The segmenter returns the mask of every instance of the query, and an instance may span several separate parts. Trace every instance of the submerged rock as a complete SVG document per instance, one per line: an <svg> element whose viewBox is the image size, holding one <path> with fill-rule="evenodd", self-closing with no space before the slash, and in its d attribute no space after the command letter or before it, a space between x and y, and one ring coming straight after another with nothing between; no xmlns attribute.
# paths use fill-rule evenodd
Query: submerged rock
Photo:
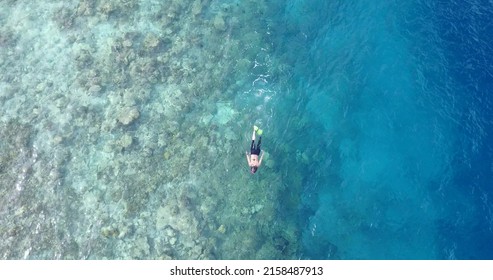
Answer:
<svg viewBox="0 0 493 280"><path fill-rule="evenodd" d="M127 125L131 123L138 118L139 118L140 114L136 107L124 107L120 112L118 116L118 121L124 125Z"/></svg>
<svg viewBox="0 0 493 280"><path fill-rule="evenodd" d="M236 114L235 110L225 103L218 103L217 106L217 113L214 117L213 120L217 123L221 125L227 124L229 122L233 119Z"/></svg>
<svg viewBox="0 0 493 280"><path fill-rule="evenodd" d="M222 16L221 15L217 15L214 19L213 21L213 25L216 30L222 32L226 30L226 24Z"/></svg>

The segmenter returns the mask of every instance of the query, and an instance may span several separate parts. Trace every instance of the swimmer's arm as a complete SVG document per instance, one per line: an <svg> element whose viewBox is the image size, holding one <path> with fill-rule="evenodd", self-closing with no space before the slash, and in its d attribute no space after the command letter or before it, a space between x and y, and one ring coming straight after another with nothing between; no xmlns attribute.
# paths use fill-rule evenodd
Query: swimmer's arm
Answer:
<svg viewBox="0 0 493 280"><path fill-rule="evenodd" d="M246 150L246 156L249 166L251 165L250 159L248 155L248 153Z"/></svg>
<svg viewBox="0 0 493 280"><path fill-rule="evenodd" d="M263 150L261 153L262 153L260 157L258 166L260 166L262 162L262 159L264 155L264 154Z"/></svg>

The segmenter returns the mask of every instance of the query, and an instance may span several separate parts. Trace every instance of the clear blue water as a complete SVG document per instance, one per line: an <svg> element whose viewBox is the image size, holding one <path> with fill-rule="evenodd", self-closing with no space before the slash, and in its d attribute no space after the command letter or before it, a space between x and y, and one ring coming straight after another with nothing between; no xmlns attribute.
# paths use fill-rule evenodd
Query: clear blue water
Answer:
<svg viewBox="0 0 493 280"><path fill-rule="evenodd" d="M391 0L373 1L367 0L117 1L4 1L0 3L0 142L0 259L493 259L493 103L493 2L489 0ZM256 175L249 174L244 154L249 145L253 123L265 129L261 145L268 156Z"/></svg>
<svg viewBox="0 0 493 280"><path fill-rule="evenodd" d="M296 93L296 97L285 101L298 105L307 124L297 131L300 135L290 144L301 150L308 150L313 160L303 171L303 187L299 215L301 230L302 258L315 259L339 258L348 259L493 259L492 167L492 121L493 43L493 3L489 1L328 1L287 1L281 10L279 24L275 30L276 54L291 65L289 82L285 90ZM284 108L277 108L278 115L282 117Z"/></svg>

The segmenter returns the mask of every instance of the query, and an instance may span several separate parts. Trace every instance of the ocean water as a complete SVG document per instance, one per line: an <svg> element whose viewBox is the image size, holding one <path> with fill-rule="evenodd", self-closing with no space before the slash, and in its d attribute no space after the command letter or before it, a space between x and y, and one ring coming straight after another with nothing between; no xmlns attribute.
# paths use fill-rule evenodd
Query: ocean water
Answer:
<svg viewBox="0 0 493 280"><path fill-rule="evenodd" d="M142 1L0 1L0 257L4 259L493 259L492 151L493 27L493 1L384 0L380 1L265 0L223 1L212 0ZM253 123L263 128L262 143L265 157L257 175L249 174L244 153L249 147Z"/></svg>
<svg viewBox="0 0 493 280"><path fill-rule="evenodd" d="M493 28L487 21L493 12L492 3L487 1L305 1L288 1L285 12L288 28L279 53L285 53L293 66L292 86L305 99L304 114L316 129L306 129L304 138L318 139L322 159L308 167L302 194L302 256L307 258L380 259L492 259L491 165L491 105L492 67L491 36Z"/></svg>

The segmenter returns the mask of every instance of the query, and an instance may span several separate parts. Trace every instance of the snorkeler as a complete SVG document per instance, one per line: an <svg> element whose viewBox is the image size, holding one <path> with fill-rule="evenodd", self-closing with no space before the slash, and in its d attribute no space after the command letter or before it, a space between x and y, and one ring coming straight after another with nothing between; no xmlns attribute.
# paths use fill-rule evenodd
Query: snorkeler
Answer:
<svg viewBox="0 0 493 280"><path fill-rule="evenodd" d="M257 170L258 168L261 164L264 153L262 151L262 154L259 160L259 156L261 152L260 148L261 144L261 140L262 130L257 127L254 124L252 138L250 156L247 151L246 154L247 159L250 169L251 173L254 174ZM257 145L255 145L255 135L257 132L259 136L259 140Z"/></svg>

